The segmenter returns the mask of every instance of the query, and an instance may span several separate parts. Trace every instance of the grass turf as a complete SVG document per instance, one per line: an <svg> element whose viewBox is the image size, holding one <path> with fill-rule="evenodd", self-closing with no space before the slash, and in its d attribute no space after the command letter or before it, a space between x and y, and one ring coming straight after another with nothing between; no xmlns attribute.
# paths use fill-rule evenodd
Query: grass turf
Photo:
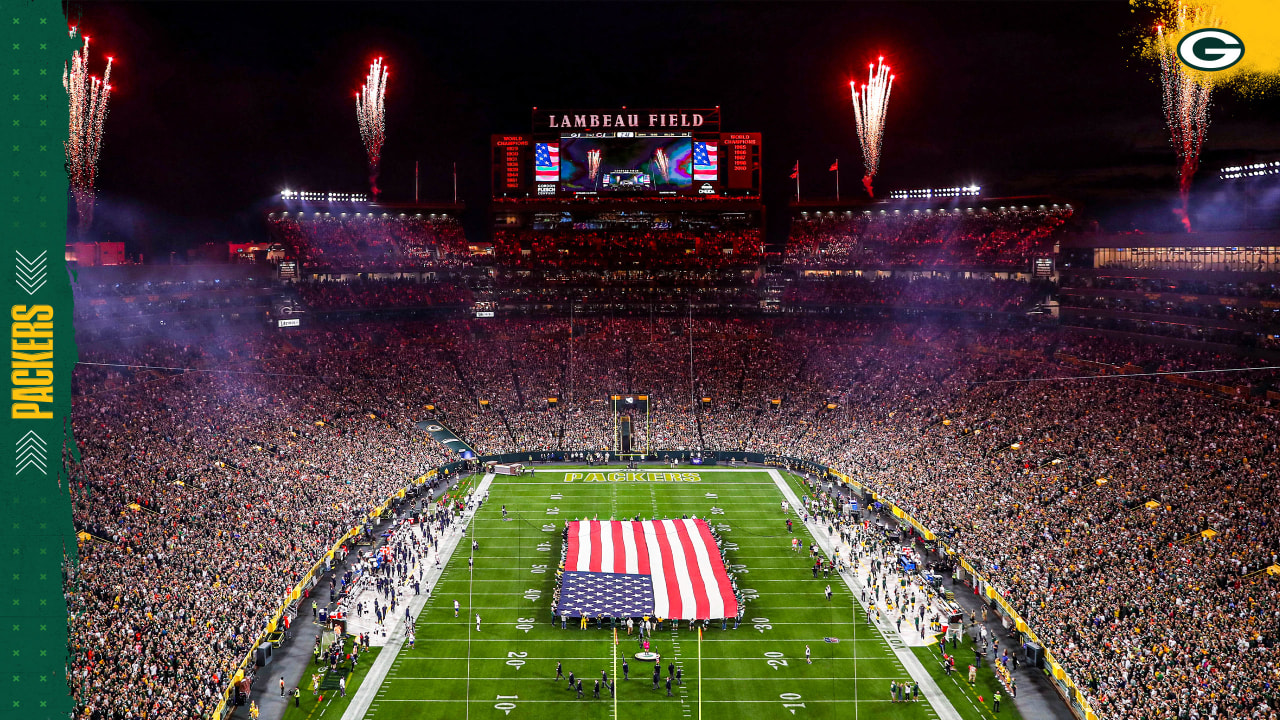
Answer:
<svg viewBox="0 0 1280 720"><path fill-rule="evenodd" d="M347 675L347 694L343 698L337 689L321 690L318 695L313 695L311 689L311 676L319 671L319 665L310 661L303 677L304 684L301 688L298 708L294 706L294 700L290 699L282 720L314 720L322 716L329 718L340 718L354 696L355 691L366 676L381 650L377 647L372 647L367 651L363 652L354 672ZM353 646L353 641L348 639L345 646L348 652Z"/></svg>
<svg viewBox="0 0 1280 720"><path fill-rule="evenodd" d="M836 578L813 580L806 555L793 553L780 509L781 494L766 471L726 472L698 469L700 483L563 482L569 469L540 471L532 478L496 478L470 532L480 543L473 574L468 572L465 543L451 560L417 623L417 648L402 648L366 717L375 720L408 720L418 718L558 718L568 711L576 718L695 718L932 719L938 716L926 702L890 704L889 683L910 678L882 637L868 625L845 585ZM750 597L740 629L712 627L699 644L696 631L666 629L656 634L653 649L663 655L663 684L652 690L652 665L633 659L639 643L620 629L617 646L609 629L565 629L552 622L550 604L566 519L647 517L697 515L719 526L740 586ZM963 719L990 720L991 712L964 697L965 689L947 679L922 648L918 653ZM623 660L629 661L631 680L617 680L616 700L603 686L600 700L593 699L593 683L606 670L610 679L621 678ZM583 699L554 678L556 661L583 680ZM665 667L670 660L683 670L684 685L665 695ZM812 648L813 664L804 663L805 644ZM822 592L829 582L835 595L829 603ZM453 600L462 603L461 616L453 618ZM481 631L475 631L474 614L482 615ZM1018 718L1010 705L1000 717ZM512 520L500 518L504 503ZM798 521L796 532L809 539Z"/></svg>

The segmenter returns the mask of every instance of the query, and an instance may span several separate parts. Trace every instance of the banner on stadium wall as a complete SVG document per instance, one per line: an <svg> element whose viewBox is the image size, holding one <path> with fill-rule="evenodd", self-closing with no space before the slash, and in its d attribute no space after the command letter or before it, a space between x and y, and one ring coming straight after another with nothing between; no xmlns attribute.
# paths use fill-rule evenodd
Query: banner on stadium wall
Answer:
<svg viewBox="0 0 1280 720"><path fill-rule="evenodd" d="M901 511L901 517L909 522L922 536L925 540L930 541L936 540L936 535L925 527L904 511Z"/></svg>
<svg viewBox="0 0 1280 720"><path fill-rule="evenodd" d="M630 108L560 109L534 109L532 115L532 132L540 134L579 131L602 131L609 130L657 132L679 131L692 132L720 132L720 108Z"/></svg>
<svg viewBox="0 0 1280 720"><path fill-rule="evenodd" d="M437 420L428 420L419 422L415 425L454 454L459 455L466 459L476 458L477 454L475 450L458 437L454 432Z"/></svg>

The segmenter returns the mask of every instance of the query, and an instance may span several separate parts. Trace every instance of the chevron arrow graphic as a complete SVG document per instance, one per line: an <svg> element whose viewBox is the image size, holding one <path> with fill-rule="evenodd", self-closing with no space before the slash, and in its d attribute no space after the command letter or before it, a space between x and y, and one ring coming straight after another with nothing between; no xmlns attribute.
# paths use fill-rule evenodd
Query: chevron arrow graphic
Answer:
<svg viewBox="0 0 1280 720"><path fill-rule="evenodd" d="M47 251L42 251L36 258L29 259L20 251L15 251L17 257L15 262L16 270L15 274L19 287L30 295L34 295L47 281Z"/></svg>
<svg viewBox="0 0 1280 720"><path fill-rule="evenodd" d="M47 443L33 430L28 432L16 443L16 469L15 474L20 474L31 466L47 476Z"/></svg>

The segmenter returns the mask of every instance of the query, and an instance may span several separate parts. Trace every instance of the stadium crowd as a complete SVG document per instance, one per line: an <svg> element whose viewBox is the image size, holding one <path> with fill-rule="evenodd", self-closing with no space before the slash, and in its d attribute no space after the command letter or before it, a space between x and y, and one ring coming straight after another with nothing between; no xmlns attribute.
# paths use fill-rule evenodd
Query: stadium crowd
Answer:
<svg viewBox="0 0 1280 720"><path fill-rule="evenodd" d="M911 278L899 276L887 277L861 277L825 278L819 281L801 282L785 293L783 302L805 304L838 304L904 306L941 306L999 311L1013 311L1022 309L1032 298L1045 296L1049 290L1042 285L1014 280L966 278L928 277Z"/></svg>
<svg viewBox="0 0 1280 720"><path fill-rule="evenodd" d="M385 270L408 270L430 267L456 267L469 263L469 251L461 224L449 217L436 218L379 216L332 217L328 214L306 217L304 213L286 214L269 216L268 227L272 240L284 245L289 257L296 258L304 269Z"/></svg>
<svg viewBox="0 0 1280 720"><path fill-rule="evenodd" d="M76 529L91 533L68 572L69 679L79 711L106 717L189 718L207 714L284 594L336 539L397 487L452 458L413 426L425 418L443 422L479 451L607 449L613 442L608 393L648 392L654 408L649 423L636 423L638 445L669 449L745 450L807 458L839 469L889 498L971 560L1025 616L1103 718L1275 717L1280 586L1266 571L1280 552L1276 415L1266 409L1139 379L1010 383L1005 380L1080 374L1057 360L1059 352L1110 364L1175 363L1157 351L1050 330L987 330L948 325L855 323L811 318L633 319L588 318L543 320L500 319L321 326L297 332L141 339L81 347L82 359L189 371L81 365L75 375L74 429L80 457L70 471ZM1216 359L1186 353L1182 370Z"/></svg>
<svg viewBox="0 0 1280 720"><path fill-rule="evenodd" d="M1056 237L1073 213L1070 207L1050 208L955 209L861 212L803 214L792 222L786 252L786 263L798 266L886 268L895 267L955 267L1027 269L1033 256L1050 254Z"/></svg>
<svg viewBox="0 0 1280 720"><path fill-rule="evenodd" d="M299 282L295 287L304 306L309 310L321 311L351 309L424 307L443 305L471 304L472 294L463 282L441 282L423 283L416 280L382 280L378 281L327 282Z"/></svg>
<svg viewBox="0 0 1280 720"><path fill-rule="evenodd" d="M495 257L504 266L522 268L552 268L571 267L576 269L683 268L694 267L707 270L757 263L764 258L764 239L759 228L718 228L689 226L678 229L541 230L525 229L499 229L494 231Z"/></svg>

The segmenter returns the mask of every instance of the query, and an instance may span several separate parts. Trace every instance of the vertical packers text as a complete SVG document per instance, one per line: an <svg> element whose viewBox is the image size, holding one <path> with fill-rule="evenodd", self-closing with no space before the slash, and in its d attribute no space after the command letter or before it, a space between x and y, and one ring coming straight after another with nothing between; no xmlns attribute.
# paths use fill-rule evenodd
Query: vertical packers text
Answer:
<svg viewBox="0 0 1280 720"><path fill-rule="evenodd" d="M46 305L14 305L11 312L11 397L12 401L11 414L12 419L52 419L53 387L53 307Z"/></svg>

